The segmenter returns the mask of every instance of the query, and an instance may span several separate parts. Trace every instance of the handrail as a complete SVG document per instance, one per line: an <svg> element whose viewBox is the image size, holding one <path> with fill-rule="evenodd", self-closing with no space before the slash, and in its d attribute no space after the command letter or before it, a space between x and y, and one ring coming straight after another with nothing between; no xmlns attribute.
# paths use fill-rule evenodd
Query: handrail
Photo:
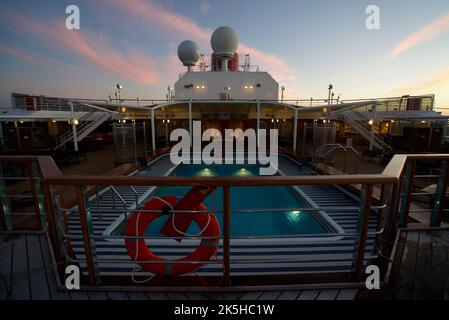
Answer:
<svg viewBox="0 0 449 320"><path fill-rule="evenodd" d="M115 186L111 186L110 189L114 192L112 193L116 194L119 199L126 208L127 204L126 202L120 194L114 187Z"/></svg>
<svg viewBox="0 0 449 320"><path fill-rule="evenodd" d="M214 186L223 188L223 238L222 246L223 262L222 285L230 287L231 275L230 271L231 255L231 232L230 223L232 210L230 204L230 187L259 186L329 185L362 185L359 212L357 216L358 222L356 239L353 253L353 269L351 273L356 281L361 281L364 266L363 262L367 253L366 249L367 239L371 234L369 230L370 215L374 214L373 205L373 188L377 183L382 185L381 203L385 203L389 206L384 209L376 209L378 213L377 231L382 225L382 232L385 225L385 237L382 237L381 251L383 255L389 255L391 248L391 240L397 230L398 225L406 225L409 211L410 194L412 190L409 183L413 176L416 161L424 159L444 160L440 180L439 189L446 190L447 180L447 164L449 160L449 154L407 154L402 155L394 155L382 173L378 174L346 175L280 176L220 177L134 176L103 176L63 175L50 156L0 156L0 162L22 162L31 167L32 163L37 162L41 177L40 184L52 242L54 246L55 259L59 263L63 262L64 251L61 246L57 228L57 216L58 208L53 201L52 188L60 186L68 186L75 187L84 247L87 263L89 284L95 285L101 277L96 265L95 240L96 235L90 232L92 228L88 202L89 186L109 186L114 191L114 186ZM432 225L439 225L442 211L446 208L440 206L444 197L444 193L440 191L433 208L431 220ZM382 212L388 214L382 222ZM406 195L401 197L402 191L406 191ZM124 208L125 216L127 211L134 211Z"/></svg>
<svg viewBox="0 0 449 320"><path fill-rule="evenodd" d="M41 170L41 174L43 181L50 184L59 185L127 185L140 186L144 185L165 186L169 185L176 186L200 186L204 185L217 186L261 186L308 184L312 185L319 184L372 184L393 183L398 182L403 173L407 160L423 160L427 159L442 160L449 160L449 154L395 154L385 168L383 172L379 174L309 176L263 176L241 177L190 177L160 176L98 176L76 175L67 175L63 174L50 156L0 156L0 161L5 162L38 162Z"/></svg>

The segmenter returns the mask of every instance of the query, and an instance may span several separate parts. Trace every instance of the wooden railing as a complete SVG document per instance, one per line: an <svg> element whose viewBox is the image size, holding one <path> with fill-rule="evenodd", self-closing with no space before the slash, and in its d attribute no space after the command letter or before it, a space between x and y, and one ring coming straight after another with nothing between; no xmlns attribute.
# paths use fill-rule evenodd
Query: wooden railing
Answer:
<svg viewBox="0 0 449 320"><path fill-rule="evenodd" d="M439 226L445 207L445 199L448 182L448 172L449 154L412 154L410 155L395 155L381 174L337 175L289 176L220 177L184 177L166 176L162 177L142 176L103 176L63 175L50 156L0 156L0 163L22 163L26 165L32 181L37 182L36 178L40 179L40 185L33 184L32 190L35 208L39 207L39 197L42 197L45 210L46 221L57 264L63 264L65 253L61 243L64 237L57 225L58 217L58 204L55 198L64 196L61 188L74 188L76 192L76 199L85 250L89 284L94 285L99 283L101 277L97 270L91 245L94 240L91 234L86 203L89 193L89 187L132 186L215 186L223 189L223 272L221 284L225 286L231 286L230 261L231 253L230 242L231 238L230 222L231 218L230 197L230 189L234 187L261 186L338 185L342 186L361 185L360 205L353 263L353 281L362 281L368 233L369 216L373 213L373 187L380 186L382 191L378 203L378 224L383 226L382 239L375 241L381 248L382 256L390 256L393 240L398 228L407 226L410 209L410 203L413 192L411 185L417 160L439 160L441 165L430 222L430 226ZM4 189L1 198L0 221L4 231L14 230L8 211L8 200ZM35 209L37 218L42 212ZM47 226L39 225L40 229Z"/></svg>

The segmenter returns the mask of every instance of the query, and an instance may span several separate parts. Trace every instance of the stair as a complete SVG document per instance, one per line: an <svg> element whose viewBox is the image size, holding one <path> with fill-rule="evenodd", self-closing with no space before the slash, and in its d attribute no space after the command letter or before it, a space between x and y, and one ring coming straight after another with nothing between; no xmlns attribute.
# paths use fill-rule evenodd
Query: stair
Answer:
<svg viewBox="0 0 449 320"><path fill-rule="evenodd" d="M83 139L97 128L103 123L111 118L111 113L95 111L92 111L79 119L79 123L76 128L77 141L81 141ZM74 136L73 133L72 128L70 128L56 137L56 142L54 150L58 149L63 146L68 142L73 140Z"/></svg>
<svg viewBox="0 0 449 320"><path fill-rule="evenodd" d="M347 111L342 113L343 119L355 130L363 137L368 141L371 141L371 125L368 123L370 119L363 115L359 112L352 110ZM380 134L378 129L375 127L373 138L373 145L378 149L385 151L390 151L394 149L391 146L391 138L386 135Z"/></svg>

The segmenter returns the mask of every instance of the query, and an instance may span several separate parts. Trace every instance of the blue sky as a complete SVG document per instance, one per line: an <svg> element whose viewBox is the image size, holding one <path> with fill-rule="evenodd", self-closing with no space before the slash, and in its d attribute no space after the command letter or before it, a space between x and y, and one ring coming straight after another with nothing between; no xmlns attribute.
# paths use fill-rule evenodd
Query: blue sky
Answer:
<svg viewBox="0 0 449 320"><path fill-rule="evenodd" d="M449 1L433 0L410 0L282 1L254 0L240 1L190 0L186 1L116 0L39 1L3 0L0 4L0 106L8 106L11 92L16 92L73 97L105 98L114 91L113 87L118 81L124 85L123 97L161 98L165 95L164 88L175 81L183 69L176 56L176 48L180 41L187 39L196 40L204 53L211 53L209 38L214 29L222 25L232 26L239 34L241 44L238 52L242 54L251 53L252 62L272 74L286 89L288 98L322 98L326 96L328 83L333 82L336 94L341 94L343 99L432 93L436 94L437 106L449 108ZM70 4L78 5L81 12L81 30L65 30L65 7ZM368 30L365 26L365 8L372 3L380 8L380 30Z"/></svg>

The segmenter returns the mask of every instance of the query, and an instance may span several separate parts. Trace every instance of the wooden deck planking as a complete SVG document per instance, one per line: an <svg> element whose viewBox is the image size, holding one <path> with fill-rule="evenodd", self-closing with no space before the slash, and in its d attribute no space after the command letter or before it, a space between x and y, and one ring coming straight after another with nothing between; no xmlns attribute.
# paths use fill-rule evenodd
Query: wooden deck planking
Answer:
<svg viewBox="0 0 449 320"><path fill-rule="evenodd" d="M28 250L27 254L29 258L28 258L30 274L30 280L31 298L34 300L47 300L51 298L50 293L50 288L49 288L46 270L46 266L43 261L40 243L40 236L36 235L30 235L26 237L27 248Z"/></svg>
<svg viewBox="0 0 449 320"><path fill-rule="evenodd" d="M315 300L318 295L319 295L320 291L321 290L306 290L302 292L301 293L297 298L297 300Z"/></svg>
<svg viewBox="0 0 449 320"><path fill-rule="evenodd" d="M349 289L341 289L336 298L336 300L355 300L359 291L359 289L353 288Z"/></svg>
<svg viewBox="0 0 449 320"><path fill-rule="evenodd" d="M47 275L48 286L50 289L50 299L55 300L69 300L70 296L68 292L59 290L57 284L55 270L54 266L52 264L52 259L48 241L44 235L39 238L39 243L41 252L42 260L44 264Z"/></svg>
<svg viewBox="0 0 449 320"><path fill-rule="evenodd" d="M427 280L430 274L432 269L431 248L431 239L426 233L422 232L419 238L419 246L417 254L415 270L414 271L413 299L423 299L427 296L426 294Z"/></svg>
<svg viewBox="0 0 449 320"><path fill-rule="evenodd" d="M260 292L245 292L240 298L240 300L258 300L258 298L263 294Z"/></svg>
<svg viewBox="0 0 449 320"><path fill-rule="evenodd" d="M278 298L281 294L283 292L279 291L266 291L268 292L264 292L258 299L259 300L278 300Z"/></svg>
<svg viewBox="0 0 449 320"><path fill-rule="evenodd" d="M145 293L139 292L126 292L130 300L149 300L149 298Z"/></svg>
<svg viewBox="0 0 449 320"><path fill-rule="evenodd" d="M14 243L14 249L12 263L13 263L12 286L12 300L28 300L32 299L31 292L30 276L29 272L28 263L27 244L26 237L19 237Z"/></svg>
<svg viewBox="0 0 449 320"><path fill-rule="evenodd" d="M301 292L302 291L283 291L278 297L277 299L280 300L295 300L297 299Z"/></svg>
<svg viewBox="0 0 449 320"><path fill-rule="evenodd" d="M394 299L435 300L440 300L445 298L449 293L449 242L446 240L449 235L449 230L431 228L423 230L406 229L401 231L398 239L397 248L393 261L393 265L388 292L388 296Z"/></svg>
<svg viewBox="0 0 449 320"><path fill-rule="evenodd" d="M103 291L65 291L58 288L48 240L46 235L23 235L11 237L7 242L3 241L1 246L12 243L15 245L0 251L0 272L8 278L11 267L13 271L12 282L12 298L23 300L37 299L42 300L292 300L300 298L305 299L315 299L318 295L327 296L337 296L332 293L324 293L329 290L281 291L233 292L163 292L159 292ZM0 285L0 300L8 299L5 289Z"/></svg>
<svg viewBox="0 0 449 320"><path fill-rule="evenodd" d="M128 296L123 292L122 292L108 291L110 292L106 292L107 298L109 300L129 300Z"/></svg>
<svg viewBox="0 0 449 320"><path fill-rule="evenodd" d="M90 300L108 300L109 298L106 292L104 292L98 291L100 292L94 291L91 291L87 292L87 293Z"/></svg>
<svg viewBox="0 0 449 320"><path fill-rule="evenodd" d="M151 300L169 300L168 296L164 293L162 293L154 292L156 293L150 292L146 294L150 297Z"/></svg>
<svg viewBox="0 0 449 320"><path fill-rule="evenodd" d="M336 300L337 296L339 293L340 289L332 289L328 290L322 290L316 298L316 300Z"/></svg>
<svg viewBox="0 0 449 320"><path fill-rule="evenodd" d="M8 299L10 291L11 283L11 276L13 271L12 267L13 247L10 243L6 243L2 236L2 240L0 240L0 257L2 257L0 260L0 300Z"/></svg>

